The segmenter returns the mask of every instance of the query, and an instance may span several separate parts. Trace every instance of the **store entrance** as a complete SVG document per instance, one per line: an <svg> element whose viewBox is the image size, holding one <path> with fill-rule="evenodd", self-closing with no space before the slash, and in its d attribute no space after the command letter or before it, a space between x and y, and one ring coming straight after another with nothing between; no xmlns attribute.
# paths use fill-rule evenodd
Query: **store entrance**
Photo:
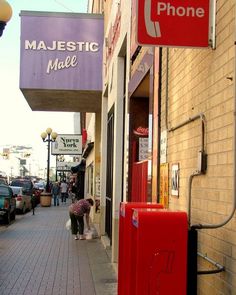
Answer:
<svg viewBox="0 0 236 295"><path fill-rule="evenodd" d="M114 141L114 108L111 108L113 109L109 112L107 126L107 166L106 193L106 205L105 226L105 230L107 234L107 235L110 239L110 243L112 240L112 217L113 185L113 161Z"/></svg>
<svg viewBox="0 0 236 295"><path fill-rule="evenodd" d="M151 201L151 170L149 167L151 167L152 141L152 119L152 114L150 105L149 90L150 79L148 74L143 80L137 89L130 98L129 105L130 122L129 139L129 172L129 200L135 202L144 202Z"/></svg>

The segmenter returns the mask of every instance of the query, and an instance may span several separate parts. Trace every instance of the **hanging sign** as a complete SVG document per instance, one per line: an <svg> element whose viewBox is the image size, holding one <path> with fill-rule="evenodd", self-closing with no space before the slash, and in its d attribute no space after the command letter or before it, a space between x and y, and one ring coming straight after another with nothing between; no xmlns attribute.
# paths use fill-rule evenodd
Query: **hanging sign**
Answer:
<svg viewBox="0 0 236 295"><path fill-rule="evenodd" d="M142 45L170 46L177 47L209 47L209 28L210 0L166 0L138 0L138 8L137 42Z"/></svg>
<svg viewBox="0 0 236 295"><path fill-rule="evenodd" d="M103 53L102 46L104 38L104 25L103 16L98 14L78 13L42 12L28 11L21 11L21 49L20 72L20 89L55 90L102 91L102 77L101 77Z"/></svg>
<svg viewBox="0 0 236 295"><path fill-rule="evenodd" d="M57 161L56 164L57 171L71 171L71 167L75 167L75 166L79 165L79 162L63 162Z"/></svg>
<svg viewBox="0 0 236 295"><path fill-rule="evenodd" d="M161 132L160 148L160 163L163 164L161 163L166 163L167 147L167 130L165 130Z"/></svg>
<svg viewBox="0 0 236 295"><path fill-rule="evenodd" d="M82 155L82 135L78 134L58 134L55 142L52 142L52 155Z"/></svg>

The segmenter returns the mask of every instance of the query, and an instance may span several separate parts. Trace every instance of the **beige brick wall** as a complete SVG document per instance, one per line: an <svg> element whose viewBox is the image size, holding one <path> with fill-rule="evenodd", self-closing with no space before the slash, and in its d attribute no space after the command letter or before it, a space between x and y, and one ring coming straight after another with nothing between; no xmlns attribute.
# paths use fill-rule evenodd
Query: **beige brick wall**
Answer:
<svg viewBox="0 0 236 295"><path fill-rule="evenodd" d="M233 147L234 95L234 82L235 50L234 46L235 22L235 6L234 1L228 0L217 1L216 30L216 49L182 49L170 48L168 66L169 71L168 85L166 89L167 49L163 49L162 103L161 127L165 130L165 119L167 113L168 129L175 126L193 116L200 113L204 114L206 119L205 148L208 155L208 166L206 174L194 178L192 186L192 216L191 223L221 223L231 211L231 205L233 190ZM225 226L218 229L206 230L199 230L199 245L198 250L226 267L226 272L198 277L198 295L236 294L236 216ZM197 156L201 146L201 120L196 120L168 134L168 152L167 159L170 168L172 163L180 163L180 182L179 197L170 197L170 208L186 210L187 206L189 176L197 169ZM199 269L208 269L212 266L199 259ZM227 79L233 76L233 81ZM166 95L168 99L166 104Z"/></svg>

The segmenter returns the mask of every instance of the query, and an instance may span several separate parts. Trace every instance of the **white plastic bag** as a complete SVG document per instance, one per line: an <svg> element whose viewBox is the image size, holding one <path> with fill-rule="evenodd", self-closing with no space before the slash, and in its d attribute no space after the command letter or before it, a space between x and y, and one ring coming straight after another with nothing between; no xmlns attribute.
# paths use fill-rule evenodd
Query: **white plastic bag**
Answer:
<svg viewBox="0 0 236 295"><path fill-rule="evenodd" d="M87 240L89 240L93 239L93 235L92 231L87 231L85 234Z"/></svg>
<svg viewBox="0 0 236 295"><path fill-rule="evenodd" d="M90 230L86 229L84 233L85 233L86 239L88 239L88 240L97 238L98 236L96 229L93 227L91 227Z"/></svg>
<svg viewBox="0 0 236 295"><path fill-rule="evenodd" d="M67 219L69 220L67 221L65 226L67 230L71 230L71 219Z"/></svg>

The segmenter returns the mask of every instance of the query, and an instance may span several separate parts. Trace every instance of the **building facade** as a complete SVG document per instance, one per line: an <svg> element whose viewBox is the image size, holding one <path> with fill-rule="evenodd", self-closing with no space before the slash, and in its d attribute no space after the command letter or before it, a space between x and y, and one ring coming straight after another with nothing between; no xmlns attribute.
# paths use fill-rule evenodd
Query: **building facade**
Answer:
<svg viewBox="0 0 236 295"><path fill-rule="evenodd" d="M111 239L113 261L117 261L119 206L120 201L144 200L163 203L166 208L188 212L189 227L197 231L198 237L198 271L206 270L208 275L198 275L198 294L233 294L235 287L235 213L235 81L235 5L233 1L212 2L211 6L215 10L215 48L178 48L138 46L135 39L137 20L135 1L124 1L104 1L105 32L102 110L102 138L101 195L107 196L103 201L104 211L109 215L108 207L112 213L109 221L105 216L105 231ZM138 171L143 171L142 177L137 179ZM141 152L140 143L146 148ZM220 274L214 274L215 268ZM220 272L224 266L225 271ZM113 145L108 144L113 140Z"/></svg>
<svg viewBox="0 0 236 295"><path fill-rule="evenodd" d="M86 196L93 196L100 201L99 214L100 234L109 238L112 254L112 262L118 262L118 248L120 201L149 201L155 203L160 202L167 208L188 212L189 228L197 232L198 271L204 271L208 275L197 275L198 294L234 294L236 285L235 277L236 267L235 213L235 137L235 2L227 0L210 2L215 22L212 27L215 32L215 47L197 48L145 46L136 43L136 34L138 25L136 1L117 0L113 1L88 1L88 12L102 14L104 19L103 60L101 70L102 86L99 92L88 91L86 98L79 96L85 93L81 89L62 91L57 98L58 91L54 91L53 99L58 100L60 104L50 106L42 97L39 102L36 91L34 97L31 91L23 90L32 109L67 110L85 113L82 127L87 130L87 144L84 150L86 161Z"/></svg>

